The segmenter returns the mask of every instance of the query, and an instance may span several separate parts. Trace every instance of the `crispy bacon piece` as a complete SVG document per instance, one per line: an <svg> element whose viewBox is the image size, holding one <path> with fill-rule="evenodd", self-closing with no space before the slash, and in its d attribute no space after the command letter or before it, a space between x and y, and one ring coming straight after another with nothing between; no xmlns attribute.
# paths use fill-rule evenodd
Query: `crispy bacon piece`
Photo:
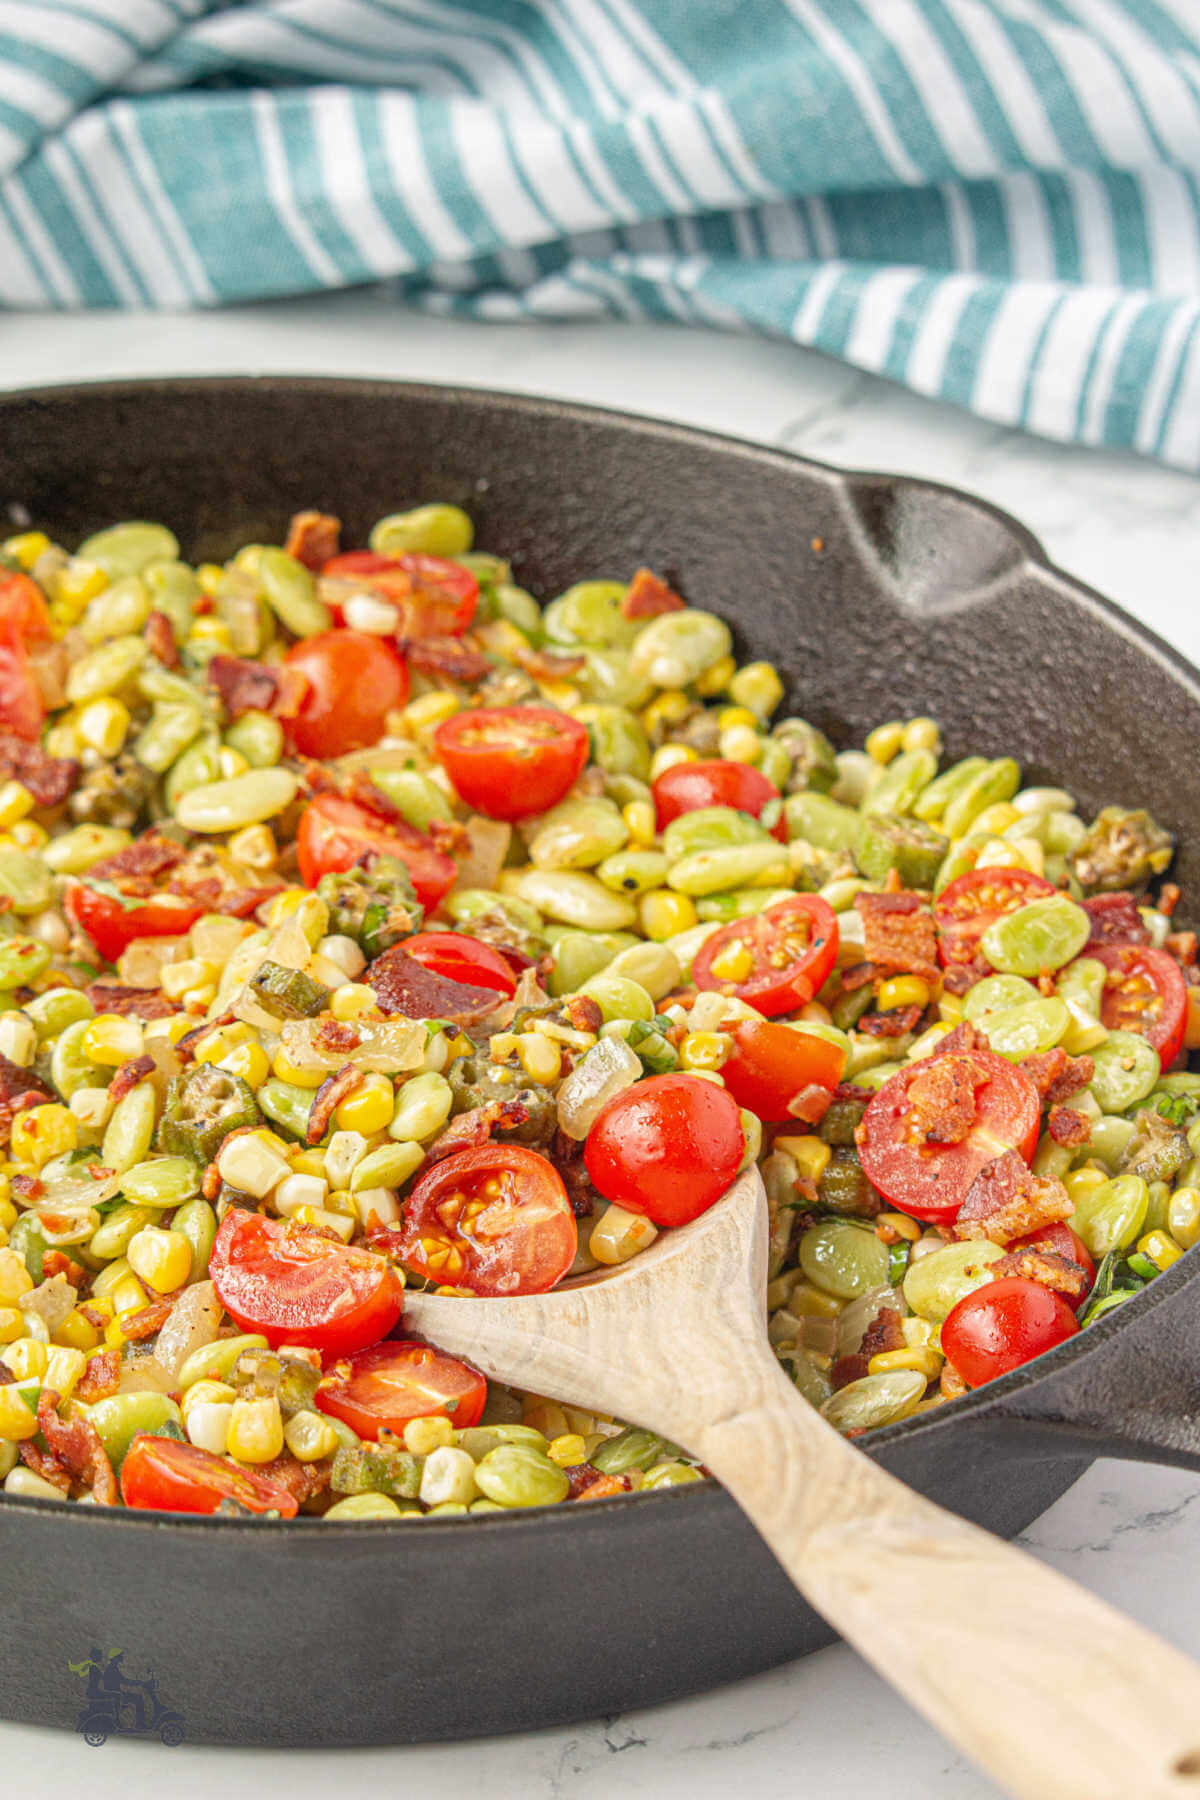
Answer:
<svg viewBox="0 0 1200 1800"><path fill-rule="evenodd" d="M169 838L159 835L152 827L129 845L91 866L87 872L88 881L101 880L115 882L130 897L148 896L154 892L156 879L173 870L187 858L187 851L182 845Z"/></svg>
<svg viewBox="0 0 1200 1800"><path fill-rule="evenodd" d="M32 1438L20 1442L19 1451L20 1460L36 1475L60 1491L65 1497L69 1496L72 1481L69 1473L53 1456L40 1449Z"/></svg>
<svg viewBox="0 0 1200 1800"><path fill-rule="evenodd" d="M989 1265L989 1270L994 1279L1017 1277L1037 1282L1061 1294L1074 1309L1086 1297L1091 1285L1086 1271L1071 1259L1050 1251L1030 1247L1007 1255Z"/></svg>
<svg viewBox="0 0 1200 1800"><path fill-rule="evenodd" d="M7 1143L10 1137L12 1120L17 1111L55 1099L52 1089L36 1074L0 1054L0 1145Z"/></svg>
<svg viewBox="0 0 1200 1800"><path fill-rule="evenodd" d="M57 1276L62 1276L70 1286L78 1290L83 1287L87 1273L83 1265L74 1261L65 1250L51 1249L44 1252L42 1266L42 1274L43 1282L52 1280Z"/></svg>
<svg viewBox="0 0 1200 1800"><path fill-rule="evenodd" d="M115 1348L95 1352L89 1357L83 1373L74 1390L74 1397L86 1403L91 1403L110 1396L118 1391L122 1364L121 1350Z"/></svg>
<svg viewBox="0 0 1200 1800"><path fill-rule="evenodd" d="M596 1478L571 1497L580 1502L601 1500L632 1490L632 1481L628 1474L598 1474Z"/></svg>
<svg viewBox="0 0 1200 1800"><path fill-rule="evenodd" d="M282 665L270 665L244 658L219 653L210 659L207 670L209 683L214 687L225 710L234 720L250 710L267 711L282 719L295 718L308 691L308 679L297 669Z"/></svg>
<svg viewBox="0 0 1200 1800"><path fill-rule="evenodd" d="M147 619L145 629L146 641L151 654L168 669L178 666L180 660L174 627L168 616L161 611L152 610Z"/></svg>
<svg viewBox="0 0 1200 1800"><path fill-rule="evenodd" d="M178 1296L174 1295L156 1300L127 1317L123 1315L121 1321L121 1331L128 1341L139 1342L155 1335L167 1321Z"/></svg>
<svg viewBox="0 0 1200 1800"><path fill-rule="evenodd" d="M963 1142L975 1122L976 1107L975 1093L985 1078L968 1056L942 1056L928 1057L909 1082L907 1100L914 1127L925 1142L950 1145Z"/></svg>
<svg viewBox="0 0 1200 1800"><path fill-rule="evenodd" d="M172 1016L178 1009L160 990L105 982L94 982L84 990L98 1013L113 1013L136 1016L144 1021Z"/></svg>
<svg viewBox="0 0 1200 1800"><path fill-rule="evenodd" d="M944 1399L951 1400L961 1397L969 1391L967 1384L951 1363L947 1360L942 1369L939 1381L939 1390Z"/></svg>
<svg viewBox="0 0 1200 1800"><path fill-rule="evenodd" d="M211 909L223 915L243 919L250 918L262 906L282 891L282 884L277 883L270 886L234 889L221 895Z"/></svg>
<svg viewBox="0 0 1200 1800"><path fill-rule="evenodd" d="M629 620L654 617L686 609L686 602L648 568L642 567L636 571L621 602L620 610L623 617Z"/></svg>
<svg viewBox="0 0 1200 1800"><path fill-rule="evenodd" d="M426 1155L426 1167L462 1150L477 1148L491 1141L495 1130L512 1130L525 1123L529 1117L529 1109L524 1102L516 1098L491 1101L460 1114L450 1122L428 1147Z"/></svg>
<svg viewBox="0 0 1200 1800"><path fill-rule="evenodd" d="M39 1395L37 1410L38 1425L53 1457L65 1469L72 1480L90 1488L97 1505L115 1505L118 1500L118 1489L112 1466L94 1427L80 1416L63 1421L57 1413L58 1395L51 1389L43 1387Z"/></svg>
<svg viewBox="0 0 1200 1800"><path fill-rule="evenodd" d="M575 1218L589 1217L595 1210L596 1191L587 1173L585 1162L585 1141L573 1139L560 1129L557 1129L549 1147L549 1157L560 1174Z"/></svg>
<svg viewBox="0 0 1200 1800"><path fill-rule="evenodd" d="M1164 947L1186 973L1193 969L1197 961L1198 943L1196 931L1190 930L1169 933L1164 942Z"/></svg>
<svg viewBox="0 0 1200 1800"><path fill-rule="evenodd" d="M1032 1081L1044 1106L1064 1101L1089 1082L1094 1074L1094 1061L1089 1055L1071 1059L1059 1046L1045 1053L1034 1053L1021 1059L1018 1066Z"/></svg>
<svg viewBox="0 0 1200 1800"><path fill-rule="evenodd" d="M522 646L514 650L514 658L522 669L535 680L549 682L565 680L579 673L586 665L586 657L580 653L527 648Z"/></svg>
<svg viewBox="0 0 1200 1800"><path fill-rule="evenodd" d="M39 744L26 741L11 730L0 728L0 780L18 780L29 792L38 806L51 807L61 804L77 786L81 772L81 765L75 760L50 756Z"/></svg>
<svg viewBox="0 0 1200 1800"><path fill-rule="evenodd" d="M884 1306L869 1323L863 1335L858 1352L836 1359L830 1372L831 1383L836 1390L868 1374L872 1356L906 1347L899 1313L891 1306Z"/></svg>
<svg viewBox="0 0 1200 1800"><path fill-rule="evenodd" d="M593 1482L600 1478L602 1472L589 1462L584 1462L568 1467L564 1470L569 1482L569 1498L574 1499Z"/></svg>
<svg viewBox="0 0 1200 1800"><path fill-rule="evenodd" d="M339 552L341 522L336 516L324 514L316 510L306 509L294 514L290 522L284 547L286 552L312 571L317 572Z"/></svg>
<svg viewBox="0 0 1200 1800"><path fill-rule="evenodd" d="M157 1066L153 1057L143 1054L133 1059L119 1069L110 1084L108 1091L114 1104L124 1097L146 1077L153 1074Z"/></svg>
<svg viewBox="0 0 1200 1800"><path fill-rule="evenodd" d="M863 921L865 958L880 973L912 973L930 982L938 977L935 928L931 908L921 896L911 892L899 891L892 893L859 892L853 903Z"/></svg>
<svg viewBox="0 0 1200 1800"><path fill-rule="evenodd" d="M572 1028L582 1032L599 1032L603 1019L603 1014L598 1004L591 996L577 995L569 998L565 1003L565 1009Z"/></svg>
<svg viewBox="0 0 1200 1800"><path fill-rule="evenodd" d="M974 1179L955 1221L954 1230L957 1239L987 1240L1004 1246L1053 1222L1065 1221L1075 1209L1061 1181L1034 1175L1015 1151L1009 1150L986 1165Z"/></svg>
<svg viewBox="0 0 1200 1800"><path fill-rule="evenodd" d="M308 1463L300 1463L288 1454L282 1454L270 1462L256 1466L254 1472L282 1487L301 1505L327 1490L330 1484L332 1459L327 1458Z"/></svg>
<svg viewBox="0 0 1200 1800"><path fill-rule="evenodd" d="M323 1016L318 1019L313 1032L313 1045L320 1053L348 1055L361 1044L361 1034L349 1023L335 1020L329 1016Z"/></svg>
<svg viewBox="0 0 1200 1800"><path fill-rule="evenodd" d="M1084 906L1091 920L1091 934L1083 954L1092 946L1119 943L1147 944L1150 940L1150 935L1138 911L1138 904L1133 894L1125 891L1097 895L1084 901Z"/></svg>
<svg viewBox="0 0 1200 1800"><path fill-rule="evenodd" d="M434 636L426 638L401 640L398 647L411 669L434 680L445 679L472 687L492 672L493 663L483 652L473 645L453 636Z"/></svg>
<svg viewBox="0 0 1200 1800"><path fill-rule="evenodd" d="M362 1083L363 1073L354 1063L347 1063L326 1079L316 1091L311 1107L306 1130L306 1141L310 1146L320 1143L338 1105Z"/></svg>
<svg viewBox="0 0 1200 1800"><path fill-rule="evenodd" d="M906 1007L863 1015L858 1022L858 1029L870 1035L892 1038L902 1036L914 1029L921 1017L923 1008L914 1004Z"/></svg>
<svg viewBox="0 0 1200 1800"><path fill-rule="evenodd" d="M841 1082L834 1088L831 1099L835 1102L851 1102L868 1104L873 1097L874 1090L869 1089L851 1082Z"/></svg>
<svg viewBox="0 0 1200 1800"><path fill-rule="evenodd" d="M959 996L965 995L981 980L992 973L988 965L979 959L953 963L942 971L942 985L945 992Z"/></svg>
<svg viewBox="0 0 1200 1800"><path fill-rule="evenodd" d="M379 1007L389 1016L402 1016L417 1020L446 1019L460 1026L480 1020L495 1010L500 1001L497 991L455 981L425 968L398 944L384 952L368 966L362 979L375 990Z"/></svg>
<svg viewBox="0 0 1200 1800"><path fill-rule="evenodd" d="M968 1021L965 1020L938 1042L933 1055L962 1054L975 1050L989 1048L988 1040L985 1034Z"/></svg>
<svg viewBox="0 0 1200 1800"><path fill-rule="evenodd" d="M861 961L847 967L841 973L842 986L845 992L852 992L873 982L884 975L885 971L877 968L870 961Z"/></svg>
<svg viewBox="0 0 1200 1800"><path fill-rule="evenodd" d="M1068 1147L1079 1147L1089 1142L1091 1134L1091 1120L1084 1114L1063 1105L1053 1105L1050 1110L1048 1128L1050 1136L1055 1142Z"/></svg>

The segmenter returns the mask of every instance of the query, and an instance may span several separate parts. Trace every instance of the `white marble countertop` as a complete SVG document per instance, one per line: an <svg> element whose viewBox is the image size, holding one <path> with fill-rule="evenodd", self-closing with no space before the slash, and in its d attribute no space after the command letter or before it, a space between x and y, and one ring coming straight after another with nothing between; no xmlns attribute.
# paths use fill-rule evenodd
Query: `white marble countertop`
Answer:
<svg viewBox="0 0 1200 1800"><path fill-rule="evenodd" d="M786 345L663 326L479 326L400 311L384 292L366 292L198 317L0 315L0 388L103 377L230 372L337 373L465 382L611 405L721 430L859 468L887 469L956 482L1017 513L1061 566L1102 589L1200 662L1200 610L1194 604L1200 525L1200 482L1132 459L1058 448L981 423ZM624 1795L716 1800L733 1790L772 1800L802 1792L836 1800L994 1800L997 1791L936 1738L852 1653L840 1646L756 1679L678 1704L567 1729L458 1745L347 1752L240 1752L181 1746L168 1756L156 1745L115 1741L94 1750L74 1736L0 1723L0 1752L13 1785L38 1796L86 1790L96 1800L114 1800L168 1777L177 1800L219 1792L313 1800L341 1787L443 1800L480 1790L494 1800L606 1799L618 1782ZM1200 1657L1200 1475L1103 1461L1028 1532L1027 1547Z"/></svg>

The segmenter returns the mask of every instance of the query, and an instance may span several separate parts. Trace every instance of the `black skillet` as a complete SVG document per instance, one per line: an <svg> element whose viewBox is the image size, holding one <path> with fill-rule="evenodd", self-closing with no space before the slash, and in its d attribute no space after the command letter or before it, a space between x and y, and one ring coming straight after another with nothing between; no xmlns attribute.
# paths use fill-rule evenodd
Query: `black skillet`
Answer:
<svg viewBox="0 0 1200 1800"><path fill-rule="evenodd" d="M380 383L272 378L79 386L17 395L0 401L0 528L31 520L68 544L118 518L147 517L170 523L193 560L224 556L246 539L278 539L292 510L311 505L339 513L353 545L380 514L427 498L460 501L474 514L480 544L513 558L520 581L547 596L578 578L650 565L736 625L740 650L772 658L788 682L787 706L849 743L882 718L930 712L942 722L949 753L1015 754L1030 779L1068 786L1086 810L1106 801L1145 805L1180 838L1177 877L1190 893L1200 884L1200 811L1188 784L1200 727L1200 677L1173 651L1096 595L1049 566L1032 536L1001 513L957 491L902 478L847 474L743 443L595 410L467 390ZM663 1701L764 1669L828 1643L831 1631L799 1598L731 1499L707 1485L591 1506L421 1525L218 1522L8 1499L0 1503L0 1713L31 1722L76 1725L86 1698L83 1680L67 1666L119 1645L128 1672L151 1675L190 1739L253 1745L339 1745L416 1741L546 1726ZM956 1403L867 1438L866 1451L915 1489L1007 1538L1027 1526L1103 1454L1200 1468L1200 1251L1193 1251L1131 1302L1047 1356Z"/></svg>

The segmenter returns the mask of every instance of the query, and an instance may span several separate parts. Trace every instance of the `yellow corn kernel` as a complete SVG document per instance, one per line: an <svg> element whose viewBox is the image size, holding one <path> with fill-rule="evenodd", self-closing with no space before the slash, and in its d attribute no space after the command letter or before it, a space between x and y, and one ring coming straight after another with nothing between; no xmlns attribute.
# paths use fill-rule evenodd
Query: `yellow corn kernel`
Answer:
<svg viewBox="0 0 1200 1800"><path fill-rule="evenodd" d="M657 1229L648 1218L612 1204L592 1230L588 1242L589 1252L596 1261L610 1266L623 1263L647 1248L657 1236Z"/></svg>
<svg viewBox="0 0 1200 1800"><path fill-rule="evenodd" d="M903 730L901 746L906 752L921 749L940 753L941 747L940 729L936 721L926 716L918 716L908 721Z"/></svg>
<svg viewBox="0 0 1200 1800"><path fill-rule="evenodd" d="M1017 867L1039 875L1044 872L1044 852L1042 846L1033 838L1022 837L1018 839L1008 840L998 839L984 846L976 860L976 867Z"/></svg>
<svg viewBox="0 0 1200 1800"><path fill-rule="evenodd" d="M78 1122L67 1106L54 1103L31 1108L18 1113L12 1122L10 1152L14 1162L41 1169L49 1160L78 1148Z"/></svg>
<svg viewBox="0 0 1200 1800"><path fill-rule="evenodd" d="M0 1442L17 1442L33 1437L39 1428L35 1413L27 1403L22 1390L13 1383L0 1388Z"/></svg>
<svg viewBox="0 0 1200 1800"><path fill-rule="evenodd" d="M180 1404L185 1422L190 1409L197 1404L232 1404L238 1397L238 1391L231 1385L214 1379L202 1378L192 1383L183 1393Z"/></svg>
<svg viewBox="0 0 1200 1800"><path fill-rule="evenodd" d="M936 1379L940 1373L943 1365L943 1357L930 1348L916 1349L909 1348L878 1353L869 1359L867 1372L871 1375L884 1374L897 1370L912 1370L922 1374L928 1380Z"/></svg>
<svg viewBox="0 0 1200 1800"><path fill-rule="evenodd" d="M76 1307L67 1316L54 1334L53 1343L86 1352L96 1348L100 1342L100 1334L95 1325Z"/></svg>
<svg viewBox="0 0 1200 1800"><path fill-rule="evenodd" d="M215 616L202 616L194 619L189 633L188 642L198 646L212 647L219 650L230 651L234 648L231 631L225 621Z"/></svg>
<svg viewBox="0 0 1200 1800"><path fill-rule="evenodd" d="M142 1053L143 1035L142 1023L136 1017L113 1014L100 1014L89 1023L80 1040L81 1053L89 1060L104 1067L119 1068Z"/></svg>
<svg viewBox="0 0 1200 1800"><path fill-rule="evenodd" d="M832 1153L830 1146L817 1136L808 1134L793 1136L789 1135L776 1137L775 1148L783 1151L795 1160L801 1175L814 1182L819 1181L831 1159Z"/></svg>
<svg viewBox="0 0 1200 1800"><path fill-rule="evenodd" d="M561 1051L555 1042L538 1033L523 1033L517 1039L516 1048L518 1057L526 1073L533 1082L548 1084L556 1080L561 1072Z"/></svg>
<svg viewBox="0 0 1200 1800"><path fill-rule="evenodd" d="M931 1349L941 1356L940 1341L940 1325L914 1316L908 1316L901 1320L901 1329L906 1347L910 1349Z"/></svg>
<svg viewBox="0 0 1200 1800"><path fill-rule="evenodd" d="M126 1256L133 1272L158 1294L173 1293L187 1281L191 1270L192 1251L190 1242L183 1233L154 1226L146 1226L134 1235L127 1248Z"/></svg>
<svg viewBox="0 0 1200 1800"><path fill-rule="evenodd" d="M731 1039L723 1033L712 1031L695 1031L685 1036L679 1048L679 1057L681 1065L690 1072L719 1069L728 1056L732 1045Z"/></svg>
<svg viewBox="0 0 1200 1800"><path fill-rule="evenodd" d="M26 1334L28 1327L26 1317L17 1306L0 1306L0 1344L12 1344Z"/></svg>
<svg viewBox="0 0 1200 1800"><path fill-rule="evenodd" d="M9 1178L8 1174L1 1174L0 1179L0 1227L10 1231L17 1218L17 1211L9 1196Z"/></svg>
<svg viewBox="0 0 1200 1800"><path fill-rule="evenodd" d="M44 1380L48 1359L47 1347L37 1339L27 1336L23 1336L9 1343L0 1354L0 1359L16 1380Z"/></svg>
<svg viewBox="0 0 1200 1800"><path fill-rule="evenodd" d="M251 1088L257 1090L267 1079L270 1072L270 1061L266 1052L256 1040L233 1047L219 1062L218 1067L245 1080Z"/></svg>
<svg viewBox="0 0 1200 1800"><path fill-rule="evenodd" d="M97 565L77 558L72 560L57 574L55 599L65 608L81 612L88 602L110 585L107 573Z"/></svg>
<svg viewBox="0 0 1200 1800"><path fill-rule="evenodd" d="M403 1439L406 1450L415 1455L427 1456L437 1449L450 1447L454 1441L454 1429L449 1419L440 1415L413 1418L406 1423L403 1432Z"/></svg>
<svg viewBox="0 0 1200 1800"><path fill-rule="evenodd" d="M1093 1164L1087 1164L1082 1167L1068 1172L1062 1179L1069 1197L1076 1206L1106 1183L1109 1178L1107 1172Z"/></svg>
<svg viewBox="0 0 1200 1800"><path fill-rule="evenodd" d="M192 990L213 984L219 979L220 969L216 963L206 958L188 957L177 962L165 964L160 971L160 984L167 997L174 1000L181 999Z"/></svg>
<svg viewBox="0 0 1200 1800"><path fill-rule="evenodd" d="M302 1067L292 1062L281 1044L276 1052L271 1064L273 1073L281 1079L295 1085L315 1090L320 1087L329 1074L329 1070L325 1068Z"/></svg>
<svg viewBox="0 0 1200 1800"><path fill-rule="evenodd" d="M54 1344L46 1353L46 1364L42 1377L43 1385L52 1390L63 1400L70 1396L85 1370L87 1359L82 1349Z"/></svg>
<svg viewBox="0 0 1200 1800"><path fill-rule="evenodd" d="M232 1405L227 1441L227 1453L241 1461L253 1464L265 1464L281 1454L285 1443L282 1416L277 1398L270 1397L263 1399L236 1399Z"/></svg>
<svg viewBox="0 0 1200 1800"><path fill-rule="evenodd" d="M124 745L131 721L130 710L119 700L109 695L92 701L80 708L75 718L75 728L81 743L105 756L114 757Z"/></svg>
<svg viewBox="0 0 1200 1800"><path fill-rule="evenodd" d="M7 830L21 820L33 809L34 803L33 798L28 789L16 779L3 782L0 786L0 829Z"/></svg>
<svg viewBox="0 0 1200 1800"><path fill-rule="evenodd" d="M358 1087L336 1107L335 1119L338 1129L358 1132L367 1137L386 1129L391 1122L395 1106L395 1092L391 1079L379 1073L371 1073L364 1076Z"/></svg>
<svg viewBox="0 0 1200 1800"><path fill-rule="evenodd" d="M754 954L750 947L739 938L735 938L713 956L710 966L711 973L721 981L742 982L748 978L754 967Z"/></svg>
<svg viewBox="0 0 1200 1800"><path fill-rule="evenodd" d="M496 1064L504 1064L518 1051L518 1035L513 1032L499 1032L492 1035L489 1040L489 1060Z"/></svg>
<svg viewBox="0 0 1200 1800"><path fill-rule="evenodd" d="M585 1438L580 1434L571 1432L563 1434L553 1439L548 1445L547 1454L550 1460L560 1467L567 1468L573 1467L587 1460L587 1446Z"/></svg>
<svg viewBox="0 0 1200 1800"><path fill-rule="evenodd" d="M1168 1269L1179 1259L1183 1252L1179 1244L1166 1232L1157 1228L1145 1234L1138 1240L1137 1249L1162 1271Z"/></svg>
<svg viewBox="0 0 1200 1800"><path fill-rule="evenodd" d="M144 1287L130 1267L126 1257L126 1269L122 1276L107 1292L107 1296L112 1306L115 1319L119 1320L124 1314L139 1311L148 1303Z"/></svg>
<svg viewBox="0 0 1200 1800"><path fill-rule="evenodd" d="M369 985L350 981L336 989L331 997L330 1010L334 1018L341 1022L351 1021L377 1010L377 996Z"/></svg>
<svg viewBox="0 0 1200 1800"><path fill-rule="evenodd" d="M639 919L643 932L652 941L661 942L681 932L692 929L698 922L695 905L690 897L667 889L654 889L642 895L638 902Z"/></svg>
<svg viewBox="0 0 1200 1800"><path fill-rule="evenodd" d="M656 819L654 806L649 801L631 801L622 810L622 817L629 832L632 844L638 847L645 847L653 845L656 835Z"/></svg>
<svg viewBox="0 0 1200 1800"><path fill-rule="evenodd" d="M651 735L662 732L686 719L691 709L691 704L683 693L677 690L668 690L659 694L642 709L640 716L644 729Z"/></svg>
<svg viewBox="0 0 1200 1800"><path fill-rule="evenodd" d="M905 727L901 721L889 721L875 728L866 738L864 746L867 753L874 761L886 765L900 752Z"/></svg>
<svg viewBox="0 0 1200 1800"><path fill-rule="evenodd" d="M195 1062L216 1064L238 1047L257 1042L254 1031L250 1025L242 1021L236 1021L229 1024L217 1026L196 1043L193 1055Z"/></svg>
<svg viewBox="0 0 1200 1800"><path fill-rule="evenodd" d="M719 754L724 760L750 764L757 763L762 753L762 741L757 730L745 725L738 724L721 731L719 742Z"/></svg>
<svg viewBox="0 0 1200 1800"><path fill-rule="evenodd" d="M726 655L708 668L695 682L695 690L701 698L714 698L726 691L737 672L736 662L731 655Z"/></svg>
<svg viewBox="0 0 1200 1800"><path fill-rule="evenodd" d="M998 802L987 808L975 818L971 826L972 833L979 832L1000 836L1023 816L1009 802Z"/></svg>
<svg viewBox="0 0 1200 1800"><path fill-rule="evenodd" d="M353 1218L336 1211L310 1204L302 1204L291 1216L298 1224L333 1232L346 1242L353 1236L358 1224L356 1208Z"/></svg>
<svg viewBox="0 0 1200 1800"><path fill-rule="evenodd" d="M717 715L718 728L723 732L740 726L756 732L759 721L754 713L747 706L733 705L722 708Z"/></svg>
<svg viewBox="0 0 1200 1800"><path fill-rule="evenodd" d="M310 1175L323 1180L326 1172L325 1153L320 1149L304 1149L293 1147L288 1151L293 1173Z"/></svg>
<svg viewBox="0 0 1200 1800"><path fill-rule="evenodd" d="M11 843L21 850L37 850L49 842L49 832L33 819L23 819L14 824L11 829Z"/></svg>
<svg viewBox="0 0 1200 1800"><path fill-rule="evenodd" d="M454 715L459 709L459 702L456 696L449 691L438 689L422 695L408 703L402 710L402 718L406 729L413 735L418 737L432 732L436 726Z"/></svg>
<svg viewBox="0 0 1200 1800"><path fill-rule="evenodd" d="M938 998L937 1007L939 1020L954 1026L961 1021L966 1014L962 997L949 993L944 993Z"/></svg>
<svg viewBox="0 0 1200 1800"><path fill-rule="evenodd" d="M147 1042L164 1040L173 1045L196 1026L195 1018L182 1014L175 1014L168 1017L149 1021L145 1025L144 1036Z"/></svg>
<svg viewBox="0 0 1200 1800"><path fill-rule="evenodd" d="M776 668L771 663L761 660L745 664L728 683L729 698L754 714L756 723L767 720L780 704L784 695L784 686Z"/></svg>
<svg viewBox="0 0 1200 1800"><path fill-rule="evenodd" d="M289 1418L283 1427L285 1444L293 1456L302 1463L314 1462L334 1454L340 1442L336 1430L327 1418L320 1413L309 1409L302 1409Z"/></svg>
<svg viewBox="0 0 1200 1800"><path fill-rule="evenodd" d="M916 1005L923 1009L929 1004L930 994L929 984L919 977L908 975L887 979L880 983L876 996L878 1009L884 1011Z"/></svg>
<svg viewBox="0 0 1200 1800"><path fill-rule="evenodd" d="M308 897L308 890L301 887L293 886L286 888L274 897L270 904L267 915L268 925L272 928L277 928L295 916Z"/></svg>
<svg viewBox="0 0 1200 1800"><path fill-rule="evenodd" d="M23 571L29 571L46 551L52 548L51 540L43 531L31 530L11 536L0 546L5 554L15 559Z"/></svg>
<svg viewBox="0 0 1200 1800"><path fill-rule="evenodd" d="M42 744L49 755L70 759L78 755L80 747L74 728L67 719L63 719L53 725L47 730Z"/></svg>
<svg viewBox="0 0 1200 1800"><path fill-rule="evenodd" d="M265 824L254 824L243 828L230 836L228 843L229 851L236 861L256 870L267 870L274 867L278 859L278 846L269 826Z"/></svg>
<svg viewBox="0 0 1200 1800"><path fill-rule="evenodd" d="M902 1213L887 1211L879 1214L876 1220L876 1225L886 1225L902 1240L915 1243L922 1235L922 1229L917 1221Z"/></svg>
<svg viewBox="0 0 1200 1800"><path fill-rule="evenodd" d="M224 582L226 572L222 566L214 563L205 563L197 566L195 573L202 592L210 597L214 597Z"/></svg>
<svg viewBox="0 0 1200 1800"><path fill-rule="evenodd" d="M662 774L669 768L680 764L699 760L697 752L687 746L679 744L665 744L655 751L651 762L650 777L652 781Z"/></svg>

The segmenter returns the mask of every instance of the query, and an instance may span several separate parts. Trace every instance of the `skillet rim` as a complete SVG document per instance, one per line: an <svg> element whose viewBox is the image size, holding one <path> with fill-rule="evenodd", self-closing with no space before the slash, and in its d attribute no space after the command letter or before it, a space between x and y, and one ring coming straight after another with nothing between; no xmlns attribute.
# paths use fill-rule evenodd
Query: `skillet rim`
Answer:
<svg viewBox="0 0 1200 1800"><path fill-rule="evenodd" d="M1098 621L1103 629L1149 652L1200 705L1200 669L1153 630L1097 590L1053 563L1035 533L1003 508L950 482L880 470L851 469L747 438L610 407L467 384L271 372L105 379L4 389L0 394L0 422L23 406L65 406L80 402L129 401L147 393L168 397L196 390L211 394L323 393L331 397L457 402L505 415L562 419L584 428L599 422L639 439L649 438L772 466L784 475L800 466L846 497L861 487L946 496L1002 526L1021 554L971 605L985 607L1024 574L1031 574ZM1119 1334L1200 1280L1200 1243L1123 1306L1033 1360L933 1411L875 1429L861 1446L869 1454L900 1441L915 1442L967 1420L1002 1422L1015 1396L1054 1378L1081 1359L1102 1360ZM280 1533L325 1523L319 1519L216 1518L212 1516L104 1507L85 1510L120 1530L256 1531L276 1542ZM475 1530L512 1530L521 1523L543 1531L550 1516L567 1528L572 1509L544 1506L473 1517ZM730 1496L715 1481L688 1485L674 1504L730 1503ZM4 1494L3 1507L64 1516L62 1501ZM396 1520L351 1520L339 1529L353 1534L353 1541L395 1532ZM607 1503L614 1515L660 1498L654 1493L631 1492ZM459 1519L423 1520L422 1539L459 1529ZM1064 1422L1064 1449L1072 1426Z"/></svg>

